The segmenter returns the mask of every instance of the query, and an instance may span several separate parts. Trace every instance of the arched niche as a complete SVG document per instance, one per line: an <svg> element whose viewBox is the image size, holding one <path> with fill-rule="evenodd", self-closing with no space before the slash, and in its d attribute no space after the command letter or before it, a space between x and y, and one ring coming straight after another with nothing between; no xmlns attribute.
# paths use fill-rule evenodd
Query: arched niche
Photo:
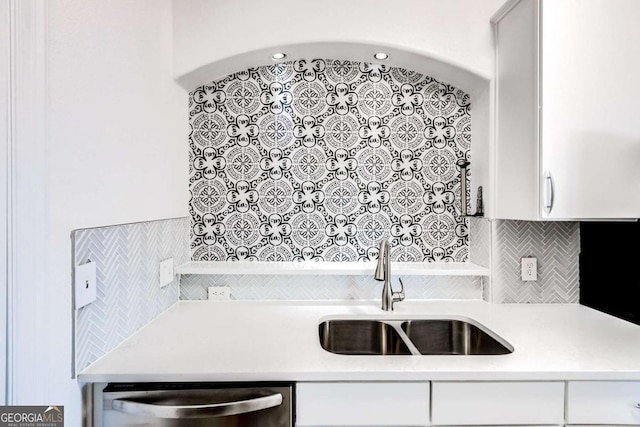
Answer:
<svg viewBox="0 0 640 427"><path fill-rule="evenodd" d="M479 73L465 65L436 55L418 51L402 46L386 45L367 41L349 42L324 41L318 42L283 44L241 53L191 69L178 64L174 67L178 72L175 77L176 81L189 92L206 83L246 69L275 64L270 55L276 52L286 53L285 61L294 61L298 59L325 58L363 62L382 63L390 66L404 68L430 76L464 91L469 95L473 110L472 145L472 163L470 168L473 178L471 185L472 212L474 213L478 187L482 186L483 190L485 216L491 217L493 213L492 196L493 191L491 174L493 159L491 140L493 133L493 76ZM384 61L376 61L372 56L378 52L386 52L390 57Z"/></svg>
<svg viewBox="0 0 640 427"><path fill-rule="evenodd" d="M219 79L238 71L250 68L275 64L271 57L274 52L281 52L287 54L285 61L292 61L297 59L324 58L362 62L382 63L389 66L405 68L433 77L463 90L474 98L488 87L490 79L459 64L453 63L449 60L413 51L400 47L362 42L320 42L316 43L307 43L280 45L242 53L186 71L175 76L176 81L184 88L189 91L207 82ZM373 55L378 52L383 52L389 55L388 59L384 61L375 60Z"/></svg>

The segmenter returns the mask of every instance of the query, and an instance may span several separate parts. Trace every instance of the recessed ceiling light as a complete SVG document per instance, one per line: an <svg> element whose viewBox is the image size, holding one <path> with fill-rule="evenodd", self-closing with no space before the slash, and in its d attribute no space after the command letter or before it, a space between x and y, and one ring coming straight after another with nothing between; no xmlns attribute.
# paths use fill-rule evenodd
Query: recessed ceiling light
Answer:
<svg viewBox="0 0 640 427"><path fill-rule="evenodd" d="M277 61L279 60L283 60L286 56L286 54L285 53L277 52L279 53L274 53L271 57L272 59Z"/></svg>
<svg viewBox="0 0 640 427"><path fill-rule="evenodd" d="M374 58L378 60L384 60L388 59L388 54L387 54L383 52L379 52L379 53L374 54Z"/></svg>

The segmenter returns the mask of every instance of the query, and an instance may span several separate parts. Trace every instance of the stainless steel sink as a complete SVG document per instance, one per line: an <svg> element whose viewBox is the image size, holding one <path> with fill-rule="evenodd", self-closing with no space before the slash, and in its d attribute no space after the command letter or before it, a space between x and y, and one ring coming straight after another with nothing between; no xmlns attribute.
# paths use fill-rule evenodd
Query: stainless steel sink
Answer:
<svg viewBox="0 0 640 427"><path fill-rule="evenodd" d="M493 355L508 354L513 352L513 348L509 348L488 333L473 324L461 320L443 319L430 319L428 320L410 320L402 323L402 329L413 344L422 355Z"/></svg>
<svg viewBox="0 0 640 427"><path fill-rule="evenodd" d="M412 354L397 331L389 324L374 320L331 320L320 323L319 328L320 343L323 349L332 353L348 355L408 355Z"/></svg>
<svg viewBox="0 0 640 427"><path fill-rule="evenodd" d="M356 319L337 319L322 322L319 326L320 343L323 349L332 353L346 355L498 355L513 353L513 347L504 340L475 322L453 319L402 319L398 320Z"/></svg>

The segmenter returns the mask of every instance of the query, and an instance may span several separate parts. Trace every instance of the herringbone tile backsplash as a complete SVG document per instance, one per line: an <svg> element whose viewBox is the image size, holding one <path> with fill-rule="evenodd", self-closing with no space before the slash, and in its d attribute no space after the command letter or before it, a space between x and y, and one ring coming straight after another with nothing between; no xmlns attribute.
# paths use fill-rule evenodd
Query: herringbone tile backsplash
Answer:
<svg viewBox="0 0 640 427"><path fill-rule="evenodd" d="M383 283L374 280L372 276L317 275L303 276L299 275L185 275L181 277L180 300L207 300L207 286L229 286L231 291L231 299L244 300L339 300L380 299ZM402 276L407 299L482 299L482 283L480 277L460 276ZM392 283L394 290L399 290L398 276L394 274Z"/></svg>
<svg viewBox="0 0 640 427"><path fill-rule="evenodd" d="M491 257L491 221L484 218L475 218L473 217L469 219L470 229L469 228L470 241L470 262L485 267L490 267Z"/></svg>
<svg viewBox="0 0 640 427"><path fill-rule="evenodd" d="M532 222L504 220L490 220L483 218L470 218L470 262L493 269L491 279L486 277L434 276L403 276L407 299L482 299L495 303L577 303L579 295L579 224L571 222ZM380 297L380 284L368 276L328 276L324 275L296 276L277 275L271 276L245 274L241 275L186 275L181 278L180 300L202 300L207 298L207 286L230 286L231 299L266 300L374 299ZM525 256L535 256L538 262L538 280L534 282L522 282L520 276L520 259Z"/></svg>
<svg viewBox="0 0 640 427"><path fill-rule="evenodd" d="M469 228L470 252L470 262L487 268L491 268L491 250L492 222L486 218L478 217L473 217L469 219L470 230ZM486 301L490 301L491 293L490 279L487 277L483 277L482 298Z"/></svg>
<svg viewBox="0 0 640 427"><path fill-rule="evenodd" d="M189 218L167 220L79 230L73 233L74 262L78 265L90 260L97 264L97 300L75 312L75 366L78 373L179 300L206 300L208 286L231 286L231 299L275 300L374 299L380 298L381 284L369 276L338 276L316 275L311 276L213 275L187 275L163 288L159 287L159 262L172 256L176 266L189 261ZM473 217L470 221L470 261L492 269L491 286L487 278L458 276L403 276L407 299L483 299L495 303L577 303L579 294L579 224L568 222L491 221ZM538 281L522 282L520 278L520 257L535 256L538 260Z"/></svg>
<svg viewBox="0 0 640 427"><path fill-rule="evenodd" d="M492 295L490 301L497 303L579 303L579 259L580 245L579 222L538 222L498 220L494 222L494 240L492 279ZM538 280L534 282L522 282L520 275L520 259L527 256L537 257L538 267Z"/></svg>
<svg viewBox="0 0 640 427"><path fill-rule="evenodd" d="M77 373L115 347L125 339L179 300L179 284L177 280L160 289L159 282L159 261L172 257L176 266L189 261L189 218L183 218L77 230L72 235L75 265L83 264L89 260L96 263L97 283L97 300L75 312L75 363Z"/></svg>

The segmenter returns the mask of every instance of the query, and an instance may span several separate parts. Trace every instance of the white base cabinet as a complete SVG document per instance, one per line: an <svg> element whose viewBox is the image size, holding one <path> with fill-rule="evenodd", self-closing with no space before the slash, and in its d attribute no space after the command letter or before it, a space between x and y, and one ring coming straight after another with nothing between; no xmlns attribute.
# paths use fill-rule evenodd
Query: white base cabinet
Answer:
<svg viewBox="0 0 640 427"><path fill-rule="evenodd" d="M347 383L296 383L296 426L428 426L430 416L429 411L430 391L428 382L391 382L351 382Z"/></svg>
<svg viewBox="0 0 640 427"><path fill-rule="evenodd" d="M432 425L553 425L564 424L564 382L434 382L432 386Z"/></svg>
<svg viewBox="0 0 640 427"><path fill-rule="evenodd" d="M568 385L567 402L567 423L578 425L582 424L599 425L640 425L640 382L602 381L569 381Z"/></svg>
<svg viewBox="0 0 640 427"><path fill-rule="evenodd" d="M531 427L544 426L589 427L628 426L640 426L640 381L563 381L455 382L436 381L432 382L324 382L296 383L296 427L342 426L505 426Z"/></svg>

